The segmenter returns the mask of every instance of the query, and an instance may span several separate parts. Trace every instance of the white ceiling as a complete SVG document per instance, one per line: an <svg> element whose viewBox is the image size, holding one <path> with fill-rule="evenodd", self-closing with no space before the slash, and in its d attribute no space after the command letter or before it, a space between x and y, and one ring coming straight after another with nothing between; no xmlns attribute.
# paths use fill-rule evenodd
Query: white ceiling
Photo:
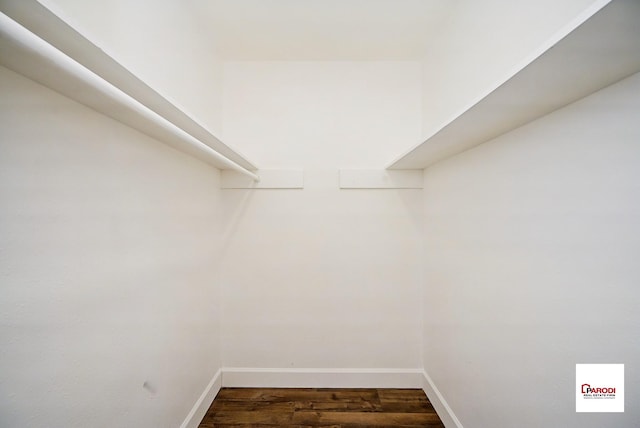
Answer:
<svg viewBox="0 0 640 428"><path fill-rule="evenodd" d="M458 0L186 0L183 4L190 9L199 21L202 33L211 41L212 47L222 59L231 60L419 60L423 58L429 43L443 26L449 13L456 7Z"/></svg>

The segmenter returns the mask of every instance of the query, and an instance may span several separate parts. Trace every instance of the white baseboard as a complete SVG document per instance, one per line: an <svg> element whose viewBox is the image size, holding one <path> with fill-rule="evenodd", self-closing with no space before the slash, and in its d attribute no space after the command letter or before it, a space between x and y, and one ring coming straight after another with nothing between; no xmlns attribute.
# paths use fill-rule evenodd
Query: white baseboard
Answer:
<svg viewBox="0 0 640 428"><path fill-rule="evenodd" d="M226 387L270 387L291 388L295 387L302 388L422 388L423 378L421 369L321 369L317 368L303 369L261 368L239 368L229 367L222 369L222 385Z"/></svg>
<svg viewBox="0 0 640 428"><path fill-rule="evenodd" d="M446 428L463 428L463 426L454 413L440 392L426 372L422 370L423 384L422 388L432 404Z"/></svg>
<svg viewBox="0 0 640 428"><path fill-rule="evenodd" d="M222 370L218 370L205 389L179 428L197 428L205 415L222 386Z"/></svg>

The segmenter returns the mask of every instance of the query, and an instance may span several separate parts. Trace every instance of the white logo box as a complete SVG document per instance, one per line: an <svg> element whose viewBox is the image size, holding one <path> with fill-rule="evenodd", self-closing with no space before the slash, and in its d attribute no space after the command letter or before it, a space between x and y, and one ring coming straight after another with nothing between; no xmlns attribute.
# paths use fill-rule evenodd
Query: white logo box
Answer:
<svg viewBox="0 0 640 428"><path fill-rule="evenodd" d="M624 412L624 364L576 364L576 412Z"/></svg>

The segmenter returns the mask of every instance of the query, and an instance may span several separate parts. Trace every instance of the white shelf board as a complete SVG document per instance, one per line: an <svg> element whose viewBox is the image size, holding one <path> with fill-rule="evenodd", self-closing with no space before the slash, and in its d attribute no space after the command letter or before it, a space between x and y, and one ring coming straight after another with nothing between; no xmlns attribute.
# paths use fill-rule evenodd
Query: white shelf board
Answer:
<svg viewBox="0 0 640 428"><path fill-rule="evenodd" d="M388 169L408 169L425 168L439 161L467 150L523 125L640 71L640 0L614 0L599 2L567 26L520 66L510 73L508 78L503 80L426 140L393 162Z"/></svg>
<svg viewBox="0 0 640 428"><path fill-rule="evenodd" d="M409 170L400 170L396 171L386 170L343 169L341 169L339 181L341 189L423 189L423 169Z"/></svg>
<svg viewBox="0 0 640 428"><path fill-rule="evenodd" d="M78 63L212 149L239 165L250 170L258 169L251 162L218 139L212 132L169 100L145 83L107 53L46 7L36 0L1 0L0 5L1 12ZM73 77L54 64L50 64L33 54L6 40L2 40L2 52L0 56L0 64L21 74L144 133L203 160L221 169L228 167L194 148L187 145L133 112L102 98L101 94L83 83L75 81Z"/></svg>
<svg viewBox="0 0 640 428"><path fill-rule="evenodd" d="M223 170L221 176L221 189L304 189L304 170L283 170L269 169L256 171L261 181L255 181L245 175L233 170Z"/></svg>

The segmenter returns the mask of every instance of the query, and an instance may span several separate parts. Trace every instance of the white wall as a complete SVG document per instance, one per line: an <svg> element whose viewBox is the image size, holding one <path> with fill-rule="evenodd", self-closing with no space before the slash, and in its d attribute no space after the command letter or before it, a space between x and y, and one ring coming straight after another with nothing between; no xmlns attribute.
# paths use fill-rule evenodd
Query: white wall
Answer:
<svg viewBox="0 0 640 428"><path fill-rule="evenodd" d="M224 62L224 141L241 152L251 153L251 158L260 168L287 168L326 169L349 168L384 168L389 158L408 143L418 141L420 133L421 86L420 65L419 61L257 61Z"/></svg>
<svg viewBox="0 0 640 428"><path fill-rule="evenodd" d="M0 67L0 277L0 425L10 427L179 427L220 366L219 343L219 304L215 262L219 244L217 224L220 208L218 171Z"/></svg>
<svg viewBox="0 0 640 428"><path fill-rule="evenodd" d="M226 209L223 278L223 364L228 367L303 368L420 368L420 289L420 190L338 190L338 168L383 168L390 153L420 135L420 63L414 62L237 62L225 64L224 141L251 155L253 160L262 168L301 168L305 170L305 190L223 190Z"/></svg>
<svg viewBox="0 0 640 428"><path fill-rule="evenodd" d="M515 67L527 58L557 32L591 5L603 2L599 0L546 0L531 2L496 0L475 1L471 0L454 2L446 18L441 21L436 43L430 44L423 59L423 139L428 137L486 93L512 74Z"/></svg>
<svg viewBox="0 0 640 428"><path fill-rule="evenodd" d="M639 325L640 239L640 148L639 103L640 77L639 73L565 108L485 144L428 168L425 173L425 344L424 367L465 427L530 427L551 426L574 427L640 427L640 415L633 386L640 382L637 363L640 359ZM575 363L625 363L627 393L625 414L575 414Z"/></svg>
<svg viewBox="0 0 640 428"><path fill-rule="evenodd" d="M209 36L188 3L171 0L115 0L104 2L77 0L39 0L45 5L150 86L200 123L206 126L217 135L221 132L222 98L222 64L212 44L207 42Z"/></svg>

